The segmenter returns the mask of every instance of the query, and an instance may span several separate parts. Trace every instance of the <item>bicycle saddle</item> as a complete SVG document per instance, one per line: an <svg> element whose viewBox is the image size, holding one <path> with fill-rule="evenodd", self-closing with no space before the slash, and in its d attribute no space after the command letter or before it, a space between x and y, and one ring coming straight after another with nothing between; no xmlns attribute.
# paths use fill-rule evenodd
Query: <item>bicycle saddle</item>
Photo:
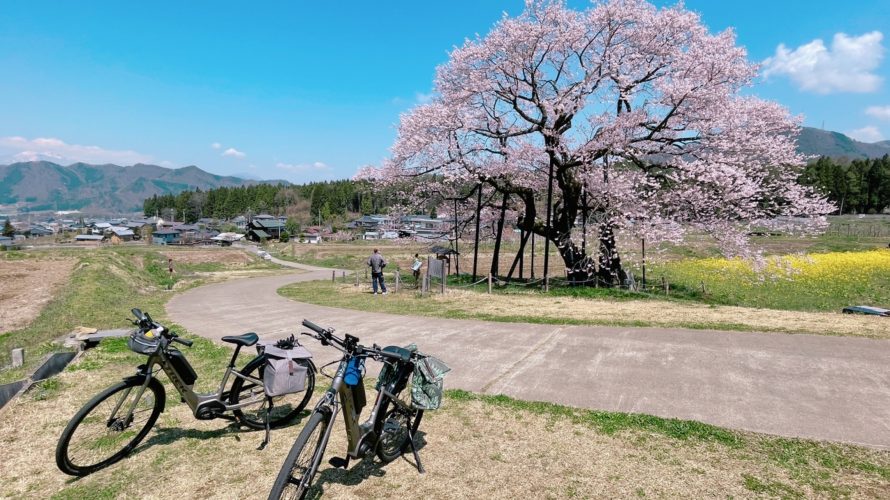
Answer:
<svg viewBox="0 0 890 500"><path fill-rule="evenodd" d="M257 343L259 339L258 334L251 332L240 335L234 336L226 336L221 338L222 341L235 344L241 346L251 346Z"/></svg>

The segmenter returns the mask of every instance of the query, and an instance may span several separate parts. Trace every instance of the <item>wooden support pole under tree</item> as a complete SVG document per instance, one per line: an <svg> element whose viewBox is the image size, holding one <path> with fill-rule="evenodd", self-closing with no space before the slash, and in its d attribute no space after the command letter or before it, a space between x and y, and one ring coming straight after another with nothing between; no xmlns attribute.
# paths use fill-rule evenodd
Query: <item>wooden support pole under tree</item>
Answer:
<svg viewBox="0 0 890 500"><path fill-rule="evenodd" d="M395 293L398 293L400 286L400 273L397 269L394 273L395 289Z"/></svg>
<svg viewBox="0 0 890 500"><path fill-rule="evenodd" d="M334 270L332 270L332 283L335 283L336 281L336 271Z"/></svg>
<svg viewBox="0 0 890 500"><path fill-rule="evenodd" d="M477 187L478 192L477 195L477 204L475 216L476 217L475 224L474 249L472 282L476 281L477 274L478 252L480 233L480 221L482 194L482 184L480 183Z"/></svg>
<svg viewBox="0 0 890 500"><path fill-rule="evenodd" d="M520 249L519 256L519 277L521 281L523 279L524 259L524 244L522 244ZM520 229L520 233L521 241L527 241L527 236L524 230Z"/></svg>
<svg viewBox="0 0 890 500"><path fill-rule="evenodd" d="M534 231L531 231L531 256L530 275L530 279L533 280L535 279L535 235Z"/></svg>
<svg viewBox="0 0 890 500"><path fill-rule="evenodd" d="M488 294L491 294L492 292L492 282L493 280L492 275L490 272L488 275L487 286L488 284Z"/></svg>
<svg viewBox="0 0 890 500"><path fill-rule="evenodd" d="M508 280L512 278L515 269L519 264L520 268L520 279L522 276L522 263L522 257L528 237L528 234L524 234L521 240L520 247L508 273L507 278Z"/></svg>
<svg viewBox="0 0 890 500"><path fill-rule="evenodd" d="M645 242L645 238L641 238L642 254L642 287L645 291L646 281L646 263Z"/></svg>
<svg viewBox="0 0 890 500"><path fill-rule="evenodd" d="M549 163L548 183L546 219L546 226L549 234L552 227L552 206L553 184L553 163L552 159ZM550 239L548 236L545 240L544 271L543 269L544 291L549 291L549 281L548 277L549 267L549 249Z"/></svg>
<svg viewBox="0 0 890 500"><path fill-rule="evenodd" d="M499 271L499 255L505 219L505 214L508 198L508 194L504 192L500 212L500 216L498 220L496 238L490 274L497 276Z"/></svg>
<svg viewBox="0 0 890 500"><path fill-rule="evenodd" d="M459 275L459 252L458 243L459 239L458 216L457 210L458 206L458 200L456 197L454 200L454 232L455 240L454 238L455 261L455 274Z"/></svg>

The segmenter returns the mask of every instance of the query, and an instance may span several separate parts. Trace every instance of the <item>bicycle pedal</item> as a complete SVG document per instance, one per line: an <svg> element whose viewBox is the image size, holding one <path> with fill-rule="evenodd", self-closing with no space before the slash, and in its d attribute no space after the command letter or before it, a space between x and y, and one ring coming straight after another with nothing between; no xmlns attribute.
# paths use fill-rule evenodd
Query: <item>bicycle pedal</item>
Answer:
<svg viewBox="0 0 890 500"><path fill-rule="evenodd" d="M349 462L349 458L333 457L328 460L330 465L336 468L340 468L347 469Z"/></svg>

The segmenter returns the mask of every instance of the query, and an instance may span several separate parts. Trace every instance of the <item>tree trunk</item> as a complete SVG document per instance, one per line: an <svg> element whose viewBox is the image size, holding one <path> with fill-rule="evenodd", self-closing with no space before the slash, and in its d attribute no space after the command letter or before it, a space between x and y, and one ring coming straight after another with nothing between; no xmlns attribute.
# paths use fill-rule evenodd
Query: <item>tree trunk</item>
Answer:
<svg viewBox="0 0 890 500"><path fill-rule="evenodd" d="M497 232L491 268L491 275L497 277L499 270L499 257L501 242L505 219L505 214L508 197L508 193L503 193L503 199L500 211L500 217L497 223Z"/></svg>
<svg viewBox="0 0 890 500"><path fill-rule="evenodd" d="M605 223L600 226L600 240L599 267L597 274L600 283L606 286L621 286L627 274L622 269L620 256L616 246L615 238L612 225L608 223Z"/></svg>

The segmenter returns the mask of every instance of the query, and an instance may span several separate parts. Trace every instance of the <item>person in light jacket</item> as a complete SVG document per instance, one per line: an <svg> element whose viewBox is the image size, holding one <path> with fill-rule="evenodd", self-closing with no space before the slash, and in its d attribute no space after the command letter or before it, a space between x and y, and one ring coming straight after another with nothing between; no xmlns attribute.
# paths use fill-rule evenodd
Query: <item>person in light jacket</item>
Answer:
<svg viewBox="0 0 890 500"><path fill-rule="evenodd" d="M379 253L377 248L374 248L372 255L368 259L367 264L371 269L372 285L374 295L378 294L378 282L383 295L387 294L386 286L384 282L383 269L387 264L383 256Z"/></svg>

